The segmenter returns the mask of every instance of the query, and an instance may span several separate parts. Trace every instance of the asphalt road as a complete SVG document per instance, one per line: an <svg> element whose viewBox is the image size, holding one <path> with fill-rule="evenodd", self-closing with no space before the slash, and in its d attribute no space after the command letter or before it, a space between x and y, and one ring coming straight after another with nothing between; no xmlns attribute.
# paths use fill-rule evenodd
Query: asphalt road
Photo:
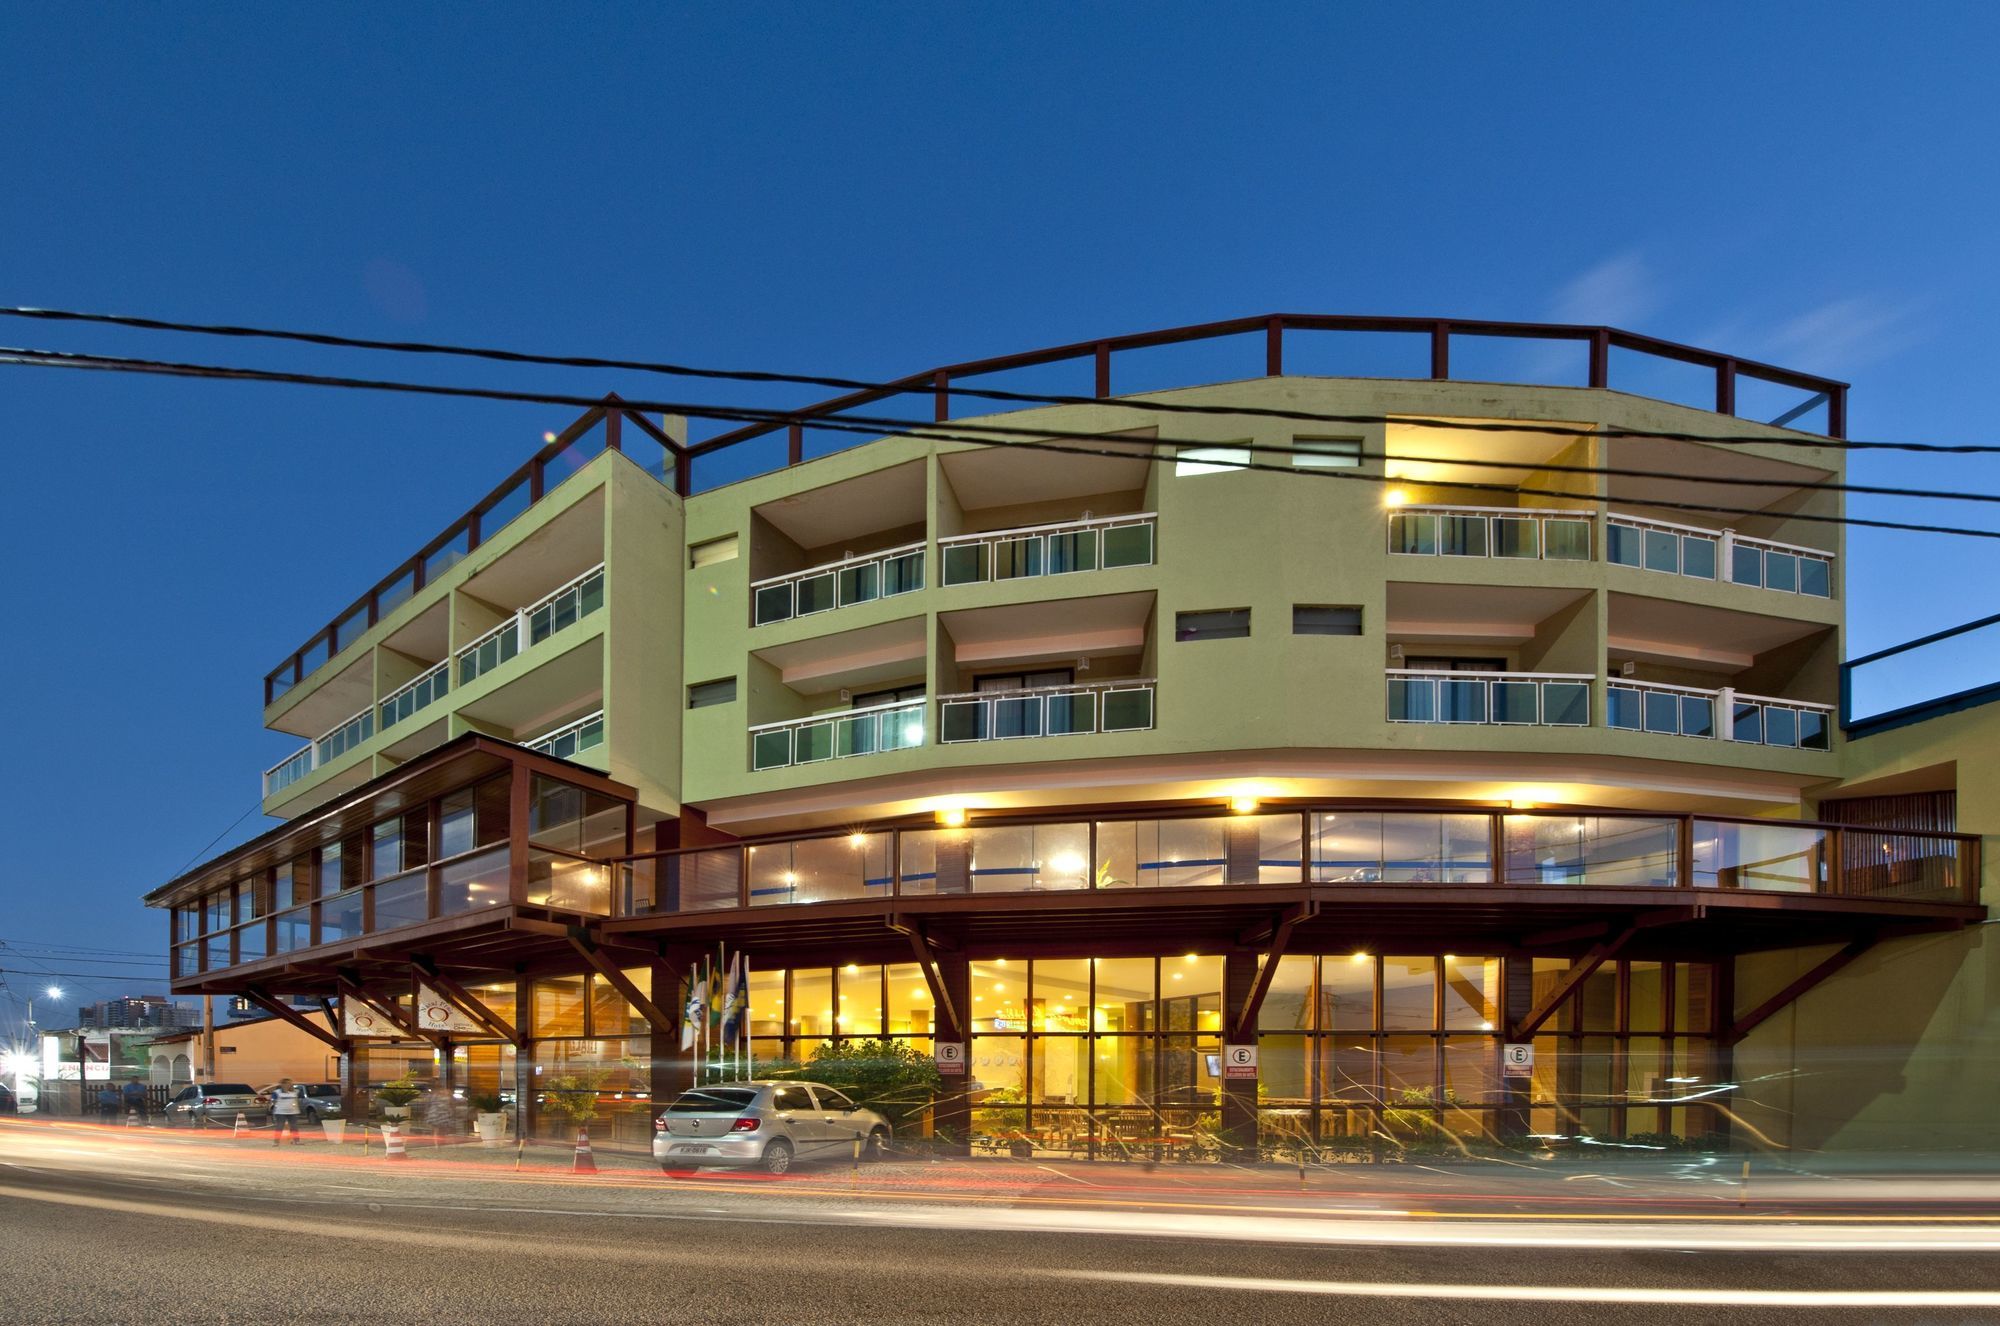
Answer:
<svg viewBox="0 0 2000 1326"><path fill-rule="evenodd" d="M665 1180L637 1166L592 1181L473 1168L395 1166L304 1150L288 1152L0 1127L0 1268L7 1322L424 1323L716 1322L720 1323L1083 1322L1649 1322L2000 1321L2000 1228L1969 1220L1879 1228L1846 1218L1809 1227L1793 1222L1463 1221L1436 1224L1369 1209L1251 1207L1218 1215L1165 1199L1125 1204L1080 1191L1073 1202L1031 1202L1047 1185L1025 1174L1014 1197L995 1184L975 1204L944 1193L900 1200L842 1187L841 1173L807 1174L801 1183L725 1186Z"/></svg>

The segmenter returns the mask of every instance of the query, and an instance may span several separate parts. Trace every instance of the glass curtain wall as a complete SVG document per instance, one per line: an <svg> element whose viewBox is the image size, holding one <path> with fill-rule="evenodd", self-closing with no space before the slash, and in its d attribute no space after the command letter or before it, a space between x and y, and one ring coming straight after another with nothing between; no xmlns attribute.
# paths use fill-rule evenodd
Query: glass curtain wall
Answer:
<svg viewBox="0 0 2000 1326"><path fill-rule="evenodd" d="M1714 968L1708 964L1625 961L1604 964L1567 1000L1536 1037L1530 1132L1552 1142L1605 1137L1648 1143L1705 1138L1721 1130L1722 1120L1714 1095L1721 1064L1716 1052L1717 990ZM1533 960L1534 999L1554 989L1570 965L1566 959Z"/></svg>

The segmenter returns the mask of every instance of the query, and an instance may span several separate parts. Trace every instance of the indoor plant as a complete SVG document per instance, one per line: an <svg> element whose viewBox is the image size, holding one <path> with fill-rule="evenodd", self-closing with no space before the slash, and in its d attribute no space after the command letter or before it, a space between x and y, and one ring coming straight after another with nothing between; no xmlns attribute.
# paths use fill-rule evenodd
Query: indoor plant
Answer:
<svg viewBox="0 0 2000 1326"><path fill-rule="evenodd" d="M481 1093L473 1096L472 1101L476 1114L474 1126L481 1143L498 1143L504 1139L506 1116L502 1111L502 1102L496 1093Z"/></svg>

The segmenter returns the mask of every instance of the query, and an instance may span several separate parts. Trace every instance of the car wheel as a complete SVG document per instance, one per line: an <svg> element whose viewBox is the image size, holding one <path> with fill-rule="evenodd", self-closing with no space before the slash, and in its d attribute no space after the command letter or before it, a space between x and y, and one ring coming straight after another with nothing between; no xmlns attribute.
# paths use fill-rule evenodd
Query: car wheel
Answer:
<svg viewBox="0 0 2000 1326"><path fill-rule="evenodd" d="M871 1130L867 1137L864 1152L864 1158L872 1162L887 1160L889 1153L889 1135L886 1129L878 1128Z"/></svg>
<svg viewBox="0 0 2000 1326"><path fill-rule="evenodd" d="M765 1172L780 1176L790 1171L793 1160L793 1149L790 1143L782 1139L774 1139L765 1146L762 1158L762 1164Z"/></svg>

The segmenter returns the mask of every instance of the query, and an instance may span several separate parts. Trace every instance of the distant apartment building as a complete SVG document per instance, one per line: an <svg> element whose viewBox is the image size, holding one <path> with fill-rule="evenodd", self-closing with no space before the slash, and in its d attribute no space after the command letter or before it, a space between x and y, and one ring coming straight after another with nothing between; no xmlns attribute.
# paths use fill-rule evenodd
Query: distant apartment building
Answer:
<svg viewBox="0 0 2000 1326"><path fill-rule="evenodd" d="M169 1030L201 1026L202 1016L199 1005L178 1003L165 996L127 996L78 1007L76 1024L77 1028L132 1030L156 1029Z"/></svg>
<svg viewBox="0 0 2000 1326"><path fill-rule="evenodd" d="M343 1017L315 1031L356 1087L430 1057L449 1084L507 1096L534 1130L544 1079L588 1073L610 1113L635 1116L706 1069L679 1048L691 974L718 947L751 963L745 1048L762 1062L886 1036L962 1068L932 1123L972 1142L1122 1152L1194 1132L1338 1147L1397 1130L1458 1138L1732 1138L1761 1145L1833 1145L1981 1130L1992 1064L1949 1065L1933 1053L1978 1020L1984 834L2000 830L1993 696L1844 724L1844 383L1604 328L1274 316L953 365L698 441L607 399L325 624L263 680L264 723L305 743L261 776L266 810L287 823L160 886L146 900L171 912L174 993L236 995L283 1017L299 999ZM1061 371L1082 399L989 407L965 392ZM1242 371L1174 377L1149 355L1247 343ZM1398 376L1353 377L1340 348L1358 336L1413 350ZM1483 365L1524 342L1537 350L1524 383ZM853 437L847 414L925 419ZM1826 1066L1849 1050L1895 1061L1884 1073Z"/></svg>

